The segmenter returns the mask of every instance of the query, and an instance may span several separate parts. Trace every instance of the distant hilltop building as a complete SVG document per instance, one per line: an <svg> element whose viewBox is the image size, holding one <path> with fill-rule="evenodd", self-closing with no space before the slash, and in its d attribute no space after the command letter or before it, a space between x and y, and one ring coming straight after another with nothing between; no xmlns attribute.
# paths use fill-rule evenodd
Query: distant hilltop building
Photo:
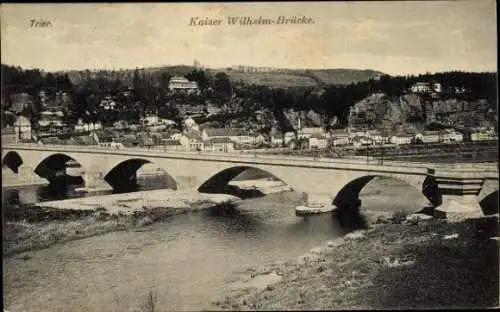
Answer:
<svg viewBox="0 0 500 312"><path fill-rule="evenodd" d="M173 91L174 90L198 90L198 86L196 82L192 81L190 81L184 77L179 76L175 76L170 79L169 84L169 90Z"/></svg>
<svg viewBox="0 0 500 312"><path fill-rule="evenodd" d="M442 88L441 83L435 83L421 82L417 82L411 86L411 92L414 93L432 93L430 92L440 93L442 92Z"/></svg>

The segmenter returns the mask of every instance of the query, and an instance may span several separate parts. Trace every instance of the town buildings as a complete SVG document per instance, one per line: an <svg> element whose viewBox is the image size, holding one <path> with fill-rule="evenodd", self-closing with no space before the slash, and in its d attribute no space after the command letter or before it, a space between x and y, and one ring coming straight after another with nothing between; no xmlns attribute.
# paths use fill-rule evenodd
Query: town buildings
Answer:
<svg viewBox="0 0 500 312"><path fill-rule="evenodd" d="M39 93L40 101L41 106L43 110L50 111L67 111L73 104L72 96L70 93L59 90L51 93L45 90L41 90Z"/></svg>
<svg viewBox="0 0 500 312"><path fill-rule="evenodd" d="M98 130L102 129L102 124L99 122L90 122L84 123L81 118L79 118L77 123L74 127L74 131L77 132L86 132L91 131Z"/></svg>
<svg viewBox="0 0 500 312"><path fill-rule="evenodd" d="M239 144L255 144L255 137L243 129L239 128L207 128L202 131L202 136L203 140L209 140L213 138L222 138L227 137L232 141Z"/></svg>
<svg viewBox="0 0 500 312"><path fill-rule="evenodd" d="M14 130L16 138L20 141L28 141L32 139L32 129L30 120L23 116L19 116L16 120L14 124Z"/></svg>
<svg viewBox="0 0 500 312"><path fill-rule="evenodd" d="M29 107L33 106L33 98L30 94L26 93L16 93L11 96L11 106L10 110L15 113L18 114L22 112Z"/></svg>
<svg viewBox="0 0 500 312"><path fill-rule="evenodd" d="M350 142L349 137L349 133L345 130L347 129L335 129L330 131L331 141L333 146L337 146L348 145Z"/></svg>
<svg viewBox="0 0 500 312"><path fill-rule="evenodd" d="M7 144L16 143L19 141L18 136L15 131L13 126L8 126L4 128L3 128L1 132L1 139L3 144Z"/></svg>
<svg viewBox="0 0 500 312"><path fill-rule="evenodd" d="M389 142L392 144L400 145L411 144L413 140L414 136L413 134L402 133L398 133L390 137Z"/></svg>
<svg viewBox="0 0 500 312"><path fill-rule="evenodd" d="M305 128L299 129L297 132L297 137L300 138L307 138L307 139L313 135L319 134L322 135L326 135L324 128L320 127L307 127Z"/></svg>
<svg viewBox="0 0 500 312"><path fill-rule="evenodd" d="M327 147L328 141L325 135L321 134L312 134L308 139L309 148L318 149L324 149Z"/></svg>

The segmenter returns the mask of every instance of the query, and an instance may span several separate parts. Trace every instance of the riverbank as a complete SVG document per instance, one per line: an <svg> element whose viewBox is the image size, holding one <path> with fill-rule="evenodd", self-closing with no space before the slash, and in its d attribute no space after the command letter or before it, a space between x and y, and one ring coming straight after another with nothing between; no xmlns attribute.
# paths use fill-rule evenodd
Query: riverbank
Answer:
<svg viewBox="0 0 500 312"><path fill-rule="evenodd" d="M4 241L3 248L4 256L8 256L31 250L46 248L54 244L93 236L115 231L131 230L145 226L175 215L195 212L215 206L230 206L241 200L237 197L225 194L206 194L188 191L177 191L170 189L164 189L109 195L77 198L64 200L50 201L34 204L7 205L3 206L4 218ZM262 180L245 180L234 182L238 187L256 189L265 194L280 193L291 189L281 182Z"/></svg>
<svg viewBox="0 0 500 312"><path fill-rule="evenodd" d="M46 248L54 244L116 231L133 230L157 222L174 215L194 212L216 206L230 205L239 199L233 196L222 194L207 194L178 192L171 190L150 191L72 199L40 203L35 205L25 204L3 206L4 221L3 228L3 252L6 257L26 251Z"/></svg>
<svg viewBox="0 0 500 312"><path fill-rule="evenodd" d="M491 238L498 236L498 217L462 221L455 223L437 219L402 222L400 217L390 220L385 224L374 225L370 230L352 232L342 238L327 243L295 261L273 264L263 268L250 268L239 277L236 282L229 286L230 293L227 297L214 301L210 309L229 310L299 310L318 309L323 310L344 309L465 308L485 308L498 306L499 290L498 240Z"/></svg>

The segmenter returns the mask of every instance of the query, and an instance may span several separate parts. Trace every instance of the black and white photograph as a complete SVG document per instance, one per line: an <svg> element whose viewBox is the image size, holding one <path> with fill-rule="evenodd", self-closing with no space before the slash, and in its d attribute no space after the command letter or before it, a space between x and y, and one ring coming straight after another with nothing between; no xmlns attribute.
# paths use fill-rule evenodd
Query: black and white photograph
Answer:
<svg viewBox="0 0 500 312"><path fill-rule="evenodd" d="M497 3L493 0L424 1L219 2L131 3L2 3L0 7L1 41L2 279L4 312L114 312L312 310L490 309L499 307L499 221Z"/></svg>

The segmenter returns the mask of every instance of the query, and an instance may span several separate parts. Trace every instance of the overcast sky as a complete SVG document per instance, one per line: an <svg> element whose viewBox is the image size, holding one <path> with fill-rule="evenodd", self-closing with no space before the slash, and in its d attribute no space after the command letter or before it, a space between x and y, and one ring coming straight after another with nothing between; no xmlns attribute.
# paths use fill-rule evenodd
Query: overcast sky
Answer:
<svg viewBox="0 0 500 312"><path fill-rule="evenodd" d="M291 3L153 4L1 4L1 33L2 63L30 68L37 67L48 71L69 69L128 68L182 64L191 65L195 59L208 67L224 67L238 64L287 68L343 68L374 69L390 74L422 73L451 70L497 71L496 9L494 0L475 0L471 1L345 2ZM302 25L276 25L228 26L226 16L276 17L281 16L307 16L314 20L316 24ZM224 19L222 26L202 27L189 26L190 17ZM30 19L51 21L52 27L46 28L30 27Z"/></svg>

